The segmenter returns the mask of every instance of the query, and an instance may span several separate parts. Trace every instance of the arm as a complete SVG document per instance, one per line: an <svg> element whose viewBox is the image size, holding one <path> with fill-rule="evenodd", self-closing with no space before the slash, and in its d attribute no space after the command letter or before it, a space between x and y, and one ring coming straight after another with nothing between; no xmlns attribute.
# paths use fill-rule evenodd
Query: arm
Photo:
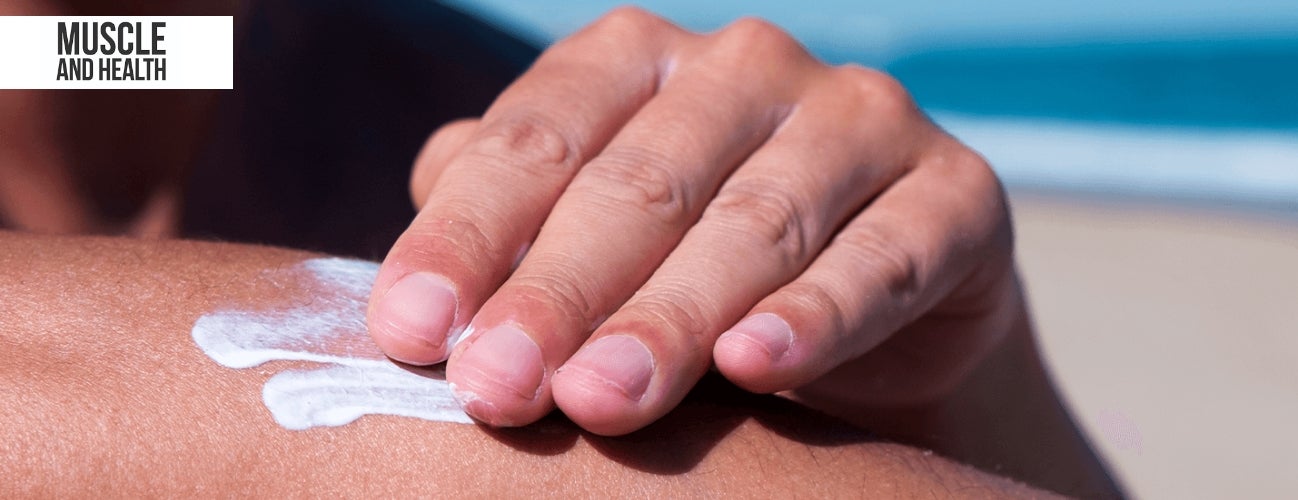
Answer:
<svg viewBox="0 0 1298 500"><path fill-rule="evenodd" d="M706 382L665 420L620 439L592 436L554 416L526 429L492 431L479 426L386 416L367 416L347 425L291 431L277 425L262 402L262 385L276 372L311 364L274 362L247 369L229 369L208 358L191 339L191 328L202 315L231 307L261 311L330 301L310 283L281 274L312 255L268 248L185 242L145 242L108 239L35 237L0 232L0 350L7 360L0 369L0 446L0 496L64 496L102 492L162 495L209 492L273 495L339 495L458 492L474 495L662 492L679 495L712 490L744 495L793 490L814 495L911 496L937 491L962 496L1048 496L904 445L872 442L848 427L773 397L745 395L717 381Z"/></svg>

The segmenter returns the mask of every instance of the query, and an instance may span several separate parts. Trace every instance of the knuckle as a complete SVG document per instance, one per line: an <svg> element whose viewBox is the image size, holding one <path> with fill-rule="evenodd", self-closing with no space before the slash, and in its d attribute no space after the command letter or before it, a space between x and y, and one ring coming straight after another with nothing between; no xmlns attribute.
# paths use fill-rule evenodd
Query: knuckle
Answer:
<svg viewBox="0 0 1298 500"><path fill-rule="evenodd" d="M750 180L731 184L721 190L708 209L708 216L721 227L738 232L749 239L755 239L759 245L775 252L788 265L800 264L810 259L814 237L812 233L814 226L809 217L811 211L805 208L807 203L790 194L771 188L772 183Z"/></svg>
<svg viewBox="0 0 1298 500"><path fill-rule="evenodd" d="M1015 246L1015 235L1012 224L1009 203L1001 180L987 162L978 154L968 150L974 158L970 172L974 186L974 195L979 197L984 218L993 221L985 234L986 249L996 255L1001 255L1007 260L1011 259ZM1007 263L1012 266L1012 261Z"/></svg>
<svg viewBox="0 0 1298 500"><path fill-rule="evenodd" d="M1001 252L1012 251L1014 236L1010 220L1009 203L1001 180L989 163L980 154L948 136L943 147L938 148L936 165L951 182L952 189L957 189L960 196L968 198L964 205L973 208L965 215L971 221L964 225L973 234L983 236L979 239L987 244L986 250Z"/></svg>
<svg viewBox="0 0 1298 500"><path fill-rule="evenodd" d="M917 110L909 93L901 82L887 73L855 64L846 64L835 68L838 77L852 92L855 96L871 108L871 113L876 117L882 116L886 118L902 118L915 114Z"/></svg>
<svg viewBox="0 0 1298 500"><path fill-rule="evenodd" d="M835 243L846 247L860 272L872 278L878 283L901 304L908 303L918 294L922 287L920 263L916 257L898 245L890 238L875 231L846 231L839 235Z"/></svg>
<svg viewBox="0 0 1298 500"><path fill-rule="evenodd" d="M730 24L712 36L713 49L724 55L736 69L750 71L771 66L772 60L783 63L811 58L804 47L793 37L777 25L763 19L752 17L744 17Z"/></svg>
<svg viewBox="0 0 1298 500"><path fill-rule="evenodd" d="M642 295L634 304L636 315L652 323L666 325L687 337L697 345L701 345L703 339L712 333L707 326L720 324L720 312L716 307L704 304L690 286L661 284L650 293Z"/></svg>
<svg viewBox="0 0 1298 500"><path fill-rule="evenodd" d="M682 30L670 22L641 8L633 6L622 6L611 10L576 34L558 41L545 50L538 59L537 67L544 61L565 61L586 64L607 65L610 57L635 57L682 32Z"/></svg>
<svg viewBox="0 0 1298 500"><path fill-rule="evenodd" d="M575 266L551 263L544 272L516 276L511 283L511 287L520 294L537 299L573 317L582 318L592 318L596 313L595 296L589 283L581 278L582 274Z"/></svg>
<svg viewBox="0 0 1298 500"><path fill-rule="evenodd" d="M403 243L402 248L406 253L406 259L445 266L449 262L461 269L473 269L481 266L476 263L485 256L494 255L498 246L478 224L467 219L458 218L437 217L425 220L418 220L410 226L402 237Z"/></svg>
<svg viewBox="0 0 1298 500"><path fill-rule="evenodd" d="M1011 220L1010 206L1003 186L1000 179L986 162L979 157L979 166L972 169L977 180L975 191L980 198L985 201L981 205L985 211L985 217L993 221L988 232L990 236L986 239L989 250L998 254L1003 254L1008 258L1012 258L1015 246L1015 234Z"/></svg>
<svg viewBox="0 0 1298 500"><path fill-rule="evenodd" d="M846 316L848 300L842 292L818 282L804 279L795 281L785 286L780 292L793 313L803 318L808 318L816 322L828 321L832 326L829 331L833 332L844 333L848 330L846 326L848 320Z"/></svg>
<svg viewBox="0 0 1298 500"><path fill-rule="evenodd" d="M952 154L953 158L949 163L953 166L960 169L964 178L972 188L973 192L981 198L1000 200L1004 200L1004 189L998 176L987 161L979 154L970 148L960 145Z"/></svg>
<svg viewBox="0 0 1298 500"><path fill-rule="evenodd" d="M630 34L641 38L650 36L666 26L667 22L658 16L642 8L635 6L628 5L615 8L596 21L595 26L599 29L609 31L621 35Z"/></svg>
<svg viewBox="0 0 1298 500"><path fill-rule="evenodd" d="M729 24L718 33L716 38L719 43L741 49L751 50L757 47L789 47L798 45L796 41L784 30L772 22L756 17L743 17Z"/></svg>
<svg viewBox="0 0 1298 500"><path fill-rule="evenodd" d="M566 133L552 124L533 115L517 115L502 120L490 128L474 147L472 153L483 157L495 163L522 170L526 173L543 175L571 171L579 161L578 149Z"/></svg>
<svg viewBox="0 0 1298 500"><path fill-rule="evenodd" d="M670 162L662 154L639 148L621 148L602 154L582 171L587 174L585 182L575 188L585 190L587 194L616 207L632 206L652 216L657 220L672 225L684 223L693 211L684 179L670 167Z"/></svg>

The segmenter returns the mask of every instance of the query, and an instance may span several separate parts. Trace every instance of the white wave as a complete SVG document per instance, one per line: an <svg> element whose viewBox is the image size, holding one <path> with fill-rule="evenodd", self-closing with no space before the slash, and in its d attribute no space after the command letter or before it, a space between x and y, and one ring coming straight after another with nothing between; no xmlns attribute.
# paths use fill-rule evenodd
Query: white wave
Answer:
<svg viewBox="0 0 1298 500"><path fill-rule="evenodd" d="M950 132L984 155L1008 185L1094 192L1134 194L1291 205L1298 203L1298 131L1206 129L1095 124L1057 120L1017 118L990 118L938 112L932 117Z"/></svg>

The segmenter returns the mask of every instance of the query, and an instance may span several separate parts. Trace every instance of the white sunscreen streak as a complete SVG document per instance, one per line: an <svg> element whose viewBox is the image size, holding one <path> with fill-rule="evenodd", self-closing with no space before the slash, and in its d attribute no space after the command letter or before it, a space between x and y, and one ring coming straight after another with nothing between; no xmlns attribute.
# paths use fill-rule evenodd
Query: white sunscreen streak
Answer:
<svg viewBox="0 0 1298 500"><path fill-rule="evenodd" d="M347 424L367 414L383 414L418 418L435 421L466 423L472 422L455 401L441 370L408 369L387 359L369 338L365 324L365 312L370 290L379 265L363 261L331 258L308 260L284 274L288 276L307 276L317 280L317 295L307 306L271 311L226 310L204 315L196 321L191 333L194 341L206 355L223 366L239 369L253 367L271 361L305 361L326 365L310 370L287 370L270 377L263 389L263 401L281 427L297 430L318 426L337 426Z"/></svg>

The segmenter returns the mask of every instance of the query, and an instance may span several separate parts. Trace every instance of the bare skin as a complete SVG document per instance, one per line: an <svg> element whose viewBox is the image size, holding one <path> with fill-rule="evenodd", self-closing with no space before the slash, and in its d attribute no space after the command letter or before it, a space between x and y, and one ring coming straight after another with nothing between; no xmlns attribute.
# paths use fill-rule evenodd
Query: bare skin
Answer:
<svg viewBox="0 0 1298 500"><path fill-rule="evenodd" d="M523 431L495 431L485 427L371 415L343 427L290 431L277 427L261 403L260 386L278 365L235 371L210 362L191 342L188 331L199 316L218 307L272 307L312 300L309 285L265 279L269 270L293 265L313 255L271 248L184 242L150 242L97 238L53 238L0 233L0 347L7 359L0 367L0 405L8 409L0 421L0 496L82 496L100 494L167 496L188 495L323 496L468 494L472 496L666 493L672 496L718 492L743 496L781 491L818 496L911 497L925 495L971 498L1053 496L914 448L875 441L845 425L777 398L748 395L714 379L658 424L619 439L586 434L555 416Z"/></svg>
<svg viewBox="0 0 1298 500"><path fill-rule="evenodd" d="M495 442L535 451L558 406L584 429L609 436L652 425L626 441L601 439L562 420L563 455L626 464L633 485L673 488L682 483L720 485L691 477L725 446L703 446L697 462L645 465L665 457L629 458L608 451L671 434L687 447L716 415L687 396L709 367L749 391L772 392L897 440L1049 489L1088 497L1120 495L1058 401L1032 343L1031 325L1012 267L1010 225L999 184L979 157L925 120L894 80L866 69L824 67L771 25L749 19L714 35L692 35L639 11L623 9L554 48L481 118L448 124L430 138L412 173L411 193L421 213L387 259L370 315L373 338L395 358L423 364L450 357L450 378L475 392L466 409L482 422L500 427L551 419L516 432L478 430L452 443L473 449ZM64 454L23 466L32 487L56 487L44 467L84 466L89 475L118 469L171 471L169 487L191 488L207 479L187 472L237 469L236 456L254 456L275 471L259 489L299 476L323 493L356 487L322 462L321 443L335 443L396 479L359 484L371 491L423 487L428 480L379 451L417 455L424 452L409 436L464 434L463 428L377 417L339 430L280 435L273 425L243 429L241 422L267 416L252 394L266 376L228 372L193 354L180 335L204 308L223 301L252 304L309 295L309 291L255 286L241 293L228 284L254 281L254 271L301 258L301 254L252 248L219 251L208 245L155 246L98 240L39 240L6 235L3 330L5 352L19 352L7 392L26 413L14 414L5 456L24 456L47 440ZM197 93L120 95L0 91L0 122L11 141L0 141L0 225L50 232L168 235L176 231L183 165L208 99ZM812 432L769 426L768 416L794 410L786 400L739 398L740 406L720 413L737 426L704 429L702 435L747 440ZM109 106L141 116L109 139L76 128L79 113ZM634 366L636 341L648 348L653 370L637 401L600 371ZM395 312L382 303L387 290L407 273L431 275L433 286ZM448 335L472 322L479 334L506 327L527 337L499 351L475 336L449 352ZM245 406L199 433L171 432L194 427L196 404L229 397ZM47 13L99 13L91 3L26 1L0 7ZM70 385L87 367L49 360L105 357L116 356L111 375ZM185 456L212 431L229 455L214 464ZM901 446L853 442L874 460L924 453ZM132 155L133 141L175 133L153 157ZM579 347L612 335L621 346L571 362ZM102 440L99 459L69 445L73 430ZM455 313L447 317L428 304L443 284L451 288ZM156 384L152 373L173 373L178 386L161 394L135 389ZM803 448L785 446L734 452L787 459ZM115 415L129 416L135 435L104 436ZM136 400L159 411L137 416L116 402ZM791 341L771 343L757 337L786 327ZM159 447L179 466L148 458L141 450ZM303 454L251 450L239 438ZM514 384L535 382L538 393L520 398ZM606 116L598 102L616 102L624 117ZM703 377L705 400L725 384ZM497 447L492 459L531 463ZM627 54L621 65L584 55ZM402 333L404 319L436 326ZM636 472L674 471L661 483ZM635 72L652 59L657 80ZM628 86L591 89L602 77ZM909 478L898 468L882 468L882 477ZM106 180L135 178L128 190ZM520 467L548 481L555 473ZM837 485L824 472L803 475ZM179 407L166 394L187 396ZM526 361L536 347L541 364ZM188 297L177 305L161 297Z"/></svg>
<svg viewBox="0 0 1298 500"><path fill-rule="evenodd" d="M421 210L388 255L377 280L369 316L371 334L388 355L417 365L448 360L448 375L470 415L494 426L529 424L556 407L587 430L609 436L629 432L654 421L676 405L711 365L737 385L759 393L794 390L833 407L860 411L940 403L1007 337L1022 300L1013 285L1011 225L999 181L980 157L928 121L899 83L883 73L856 66L827 67L769 22L746 18L712 34L692 34L644 11L623 7L553 46L478 119L449 124L430 139L412 175L412 193Z"/></svg>

